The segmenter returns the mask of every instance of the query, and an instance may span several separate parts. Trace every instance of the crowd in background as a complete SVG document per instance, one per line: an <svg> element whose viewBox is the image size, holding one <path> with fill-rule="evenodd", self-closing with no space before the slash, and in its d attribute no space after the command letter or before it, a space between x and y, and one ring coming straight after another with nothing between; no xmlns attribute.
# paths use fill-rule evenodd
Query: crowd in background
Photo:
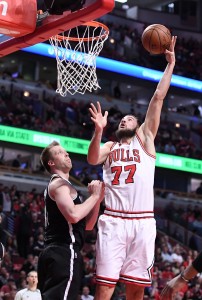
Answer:
<svg viewBox="0 0 202 300"><path fill-rule="evenodd" d="M90 119L88 108L91 106L89 102L75 100L74 98L67 102L62 101L58 96L45 98L41 101L31 97L25 98L14 95L10 95L6 90L4 86L1 86L0 91L0 124L10 126L14 126L19 128L36 130L36 131L59 134L61 135L86 139L90 140L92 135L93 125ZM190 127L182 126L177 128L174 122L169 121L164 118L161 122L158 134L155 140L156 148L157 152L183 156L191 158L201 159L202 157L200 134L200 126L192 131ZM108 112L109 110L108 124L103 135L103 142L115 139L114 133L117 129L117 125L123 115L123 114L120 108L116 106L110 106L110 102ZM140 113L137 116L141 124L143 117ZM191 137L195 135L199 137L197 139L198 143ZM128 113L136 114L134 111L130 111Z"/></svg>
<svg viewBox="0 0 202 300"><path fill-rule="evenodd" d="M39 131L58 134L66 136L71 136L90 140L92 133L92 124L90 120L88 112L89 104L87 101L77 100L73 98L67 101L63 101L55 94L54 96L46 95L39 99L31 95L27 97L23 96L23 90L9 91L4 85L0 85L0 124ZM128 25L129 23L121 25L117 22L105 22L110 29L110 37L106 42L101 54L104 56L151 68L160 70L165 67L165 61L164 56L152 56L143 50L141 42L141 33L138 29ZM202 159L201 142L202 123L198 121L193 125L191 120L188 125L183 125L176 127L175 121L169 121L167 116L162 119L157 137L155 141L157 151L159 152L183 156L198 159ZM174 73L180 75L200 80L202 77L201 72L202 66L201 51L201 42L192 37L186 39L178 37L176 48L176 64ZM109 121L103 136L103 142L110 139L114 139L114 132L122 116L122 110L120 107L111 105L109 101ZM177 112L183 114L192 115L201 120L201 113L197 105L193 104L188 108L183 105L177 108ZM114 88L112 96L123 101L121 97L122 92L117 84ZM135 111L132 105L131 110L127 112L137 115L140 122L144 117L142 114ZM9 76L9 70L2 71L2 78L7 79ZM36 83L36 87L40 87L40 83ZM144 28L149 24L144 24L142 28Z"/></svg>
<svg viewBox="0 0 202 300"><path fill-rule="evenodd" d="M196 204L194 205L190 204L185 208L186 207L176 205L174 202L170 202L168 206L166 207L165 214L166 219L170 220L181 225L182 226L193 232L198 234L198 235L202 236L202 216L201 207ZM196 243L192 248L196 249L196 250L200 250L201 249L197 249Z"/></svg>

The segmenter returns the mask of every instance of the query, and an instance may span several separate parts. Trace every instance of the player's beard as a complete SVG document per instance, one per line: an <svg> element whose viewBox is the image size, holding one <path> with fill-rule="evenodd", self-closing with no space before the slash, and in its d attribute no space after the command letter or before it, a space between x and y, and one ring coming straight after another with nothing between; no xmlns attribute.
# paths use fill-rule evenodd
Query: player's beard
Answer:
<svg viewBox="0 0 202 300"><path fill-rule="evenodd" d="M115 133L116 136L119 141L123 139L131 138L135 136L137 128L137 127L132 130L130 129L118 129Z"/></svg>

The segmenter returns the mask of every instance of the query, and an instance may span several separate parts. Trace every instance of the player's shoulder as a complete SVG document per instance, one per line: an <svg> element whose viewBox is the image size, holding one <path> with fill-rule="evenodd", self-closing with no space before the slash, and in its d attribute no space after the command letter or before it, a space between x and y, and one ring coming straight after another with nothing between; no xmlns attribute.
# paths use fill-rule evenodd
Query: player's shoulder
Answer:
<svg viewBox="0 0 202 300"><path fill-rule="evenodd" d="M50 181L49 186L49 190L51 193L57 190L61 187L66 186L64 187L69 188L68 180L64 178L61 176L56 176Z"/></svg>
<svg viewBox="0 0 202 300"><path fill-rule="evenodd" d="M110 149L115 142L111 141L108 141L104 143L103 147L109 148Z"/></svg>
<svg viewBox="0 0 202 300"><path fill-rule="evenodd" d="M49 184L49 188L52 187L50 188L54 188L64 183L64 180L59 176L52 176L52 177Z"/></svg>
<svg viewBox="0 0 202 300"><path fill-rule="evenodd" d="M51 176L50 183L51 184L59 185L57 184L63 184L69 180L65 177L67 176L63 174L54 174Z"/></svg>

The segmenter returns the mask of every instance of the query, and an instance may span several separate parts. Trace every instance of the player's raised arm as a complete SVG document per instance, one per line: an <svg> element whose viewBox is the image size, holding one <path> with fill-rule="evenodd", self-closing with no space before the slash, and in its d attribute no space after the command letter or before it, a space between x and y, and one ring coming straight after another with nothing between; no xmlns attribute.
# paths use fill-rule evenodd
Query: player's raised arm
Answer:
<svg viewBox="0 0 202 300"><path fill-rule="evenodd" d="M104 162L110 150L112 143L113 142L109 142L105 143L103 147L100 147L103 131L104 127L107 125L107 121L108 111L105 111L103 116L101 106L99 102L97 102L97 108L92 102L90 107L89 110L91 114L91 119L94 123L95 127L95 130L91 141L89 146L87 158L88 163L94 165L100 164Z"/></svg>
<svg viewBox="0 0 202 300"><path fill-rule="evenodd" d="M177 37L173 35L169 51L165 49L165 56L168 63L165 69L162 77L158 84L153 96L151 99L147 112L146 116L145 121L142 126L142 128L144 136L148 136L152 139L154 139L157 133L158 127L159 127L161 111L162 110L163 102L169 89L175 63L175 54L174 49L176 42Z"/></svg>

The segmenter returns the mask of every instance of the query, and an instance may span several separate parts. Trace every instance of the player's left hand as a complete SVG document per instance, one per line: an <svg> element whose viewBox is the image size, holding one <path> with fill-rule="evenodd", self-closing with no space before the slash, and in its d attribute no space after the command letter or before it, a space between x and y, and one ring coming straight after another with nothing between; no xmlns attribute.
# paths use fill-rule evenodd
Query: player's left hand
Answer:
<svg viewBox="0 0 202 300"><path fill-rule="evenodd" d="M105 191L105 187L104 182L103 182L99 180L92 180L88 185L88 190L91 195L94 195L98 197L98 201L101 202L103 200Z"/></svg>
<svg viewBox="0 0 202 300"><path fill-rule="evenodd" d="M94 123L95 124L95 128L99 130L99 129L103 130L103 129L107 124L108 111L105 111L103 115L102 111L101 106L99 101L97 101L97 105L96 107L93 103L89 104L92 106L89 109L90 114L91 112L91 119Z"/></svg>
<svg viewBox="0 0 202 300"><path fill-rule="evenodd" d="M174 51L177 38L177 36L172 36L171 42L169 50L167 50L165 51L165 55L167 62L171 64L171 63L175 63L175 51Z"/></svg>
<svg viewBox="0 0 202 300"><path fill-rule="evenodd" d="M184 280L182 279L180 275L177 276L169 281L163 289L161 293L160 298L162 300L170 300L174 299L175 294L183 288L186 284Z"/></svg>

